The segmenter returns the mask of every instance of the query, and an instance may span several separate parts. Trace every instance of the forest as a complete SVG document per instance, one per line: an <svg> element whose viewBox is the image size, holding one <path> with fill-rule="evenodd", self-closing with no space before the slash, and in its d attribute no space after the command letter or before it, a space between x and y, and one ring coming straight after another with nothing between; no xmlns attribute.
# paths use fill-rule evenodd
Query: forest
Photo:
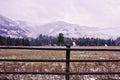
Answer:
<svg viewBox="0 0 120 80"><path fill-rule="evenodd" d="M70 44L72 47L73 43L74 42L76 46L106 46L104 45L111 46L118 46L119 44L120 38L115 39L117 40L109 39L108 40L97 38L88 38L90 37L84 38L86 37L80 38L68 38L64 37L64 36L61 32L57 37L49 36L44 35L40 34L39 37L35 38L36 39L30 38L13 38L0 36L0 45L3 46L65 46L66 44Z"/></svg>

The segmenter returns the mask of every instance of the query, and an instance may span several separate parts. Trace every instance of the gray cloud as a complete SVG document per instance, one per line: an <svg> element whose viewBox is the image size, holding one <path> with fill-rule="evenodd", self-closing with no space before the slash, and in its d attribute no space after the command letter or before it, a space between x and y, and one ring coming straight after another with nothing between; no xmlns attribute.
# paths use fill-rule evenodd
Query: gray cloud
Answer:
<svg viewBox="0 0 120 80"><path fill-rule="evenodd" d="M120 15L119 17L120 11L120 0L0 0L0 14L2 14L12 19L17 20L22 20L35 24L41 24L49 22L57 21L61 20L72 23L88 26L101 27L119 27L120 25Z"/></svg>

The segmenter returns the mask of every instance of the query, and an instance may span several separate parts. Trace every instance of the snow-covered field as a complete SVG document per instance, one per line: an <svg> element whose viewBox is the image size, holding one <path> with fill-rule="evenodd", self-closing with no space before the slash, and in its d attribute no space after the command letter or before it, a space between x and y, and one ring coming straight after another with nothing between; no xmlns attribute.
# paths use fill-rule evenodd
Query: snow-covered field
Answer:
<svg viewBox="0 0 120 80"><path fill-rule="evenodd" d="M36 63L31 62L27 63L23 62L0 62L0 71L2 72L7 71L5 72L13 71L22 72L26 71L27 72L31 71L36 72L65 72L65 63L48 63L34 62ZM28 50L6 50L0 49L0 59L53 59L51 60L60 59L65 59L65 51L50 51ZM120 72L120 62L113 62L101 63L95 62L91 63L89 62L85 63L81 62L77 62L75 63L71 63L70 66L70 71L73 72L108 72ZM106 59L120 59L120 52L113 52L103 51L99 52L95 51L94 52L82 51L71 51L71 59ZM65 76L63 75L60 76L56 75L11 75L6 75L2 74L4 75L0 75L0 78L8 78L10 80L65 80ZM120 79L120 75L71 75L70 78L70 80L99 80L106 79L104 80L118 79L118 80ZM120 48L118 47L106 47L109 48ZM93 47L96 48L104 48L102 47Z"/></svg>

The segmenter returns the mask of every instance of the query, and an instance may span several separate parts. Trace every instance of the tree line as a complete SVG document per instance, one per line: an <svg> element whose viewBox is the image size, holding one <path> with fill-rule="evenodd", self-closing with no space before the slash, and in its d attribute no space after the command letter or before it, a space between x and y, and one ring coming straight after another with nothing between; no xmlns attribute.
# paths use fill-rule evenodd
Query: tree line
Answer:
<svg viewBox="0 0 120 80"><path fill-rule="evenodd" d="M120 38L119 38L116 40L108 39L108 40L97 38L88 38L90 37L86 38L85 37L81 38L69 38L63 37L65 36L61 33L57 36L59 37L48 36L40 34L39 37L38 37L35 39L31 39L17 38L13 38L0 36L0 45L3 46L65 46L67 44L73 45L73 41L76 45L77 46L105 46L105 44L109 46L113 46L120 45Z"/></svg>
<svg viewBox="0 0 120 80"><path fill-rule="evenodd" d="M57 36L59 37L55 37L43 35L41 34L38 38L34 39L33 38L30 42L30 45L35 46L44 46L49 45L54 46L58 45L59 46L65 46L67 44L73 45L73 42L76 43L77 46L104 46L105 44L109 46L115 46L116 44L116 40L108 39L108 40L97 38L88 38L90 37L86 38L82 37L84 38L69 38L63 37L65 36L61 33Z"/></svg>
<svg viewBox="0 0 120 80"><path fill-rule="evenodd" d="M13 38L0 36L0 45L3 46L30 46L30 41L28 39L20 38Z"/></svg>

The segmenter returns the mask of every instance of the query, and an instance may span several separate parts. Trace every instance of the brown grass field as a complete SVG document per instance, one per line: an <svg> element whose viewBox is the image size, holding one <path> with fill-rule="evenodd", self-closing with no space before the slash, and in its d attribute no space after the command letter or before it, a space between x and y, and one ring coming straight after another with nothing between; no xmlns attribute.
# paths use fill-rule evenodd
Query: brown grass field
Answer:
<svg viewBox="0 0 120 80"><path fill-rule="evenodd" d="M15 71L20 72L27 71L40 72L65 72L65 63L48 63L34 62L36 63L30 62L0 62L0 71L2 72L7 71L5 72ZM14 49L10 50L4 49L0 49L0 59L41 59L50 59L54 60L65 59L65 51L59 51L37 50L16 50ZM70 66L70 71L73 72L108 72L120 72L120 62L106 62L102 63L94 62L93 63L87 62L88 63L82 62L77 62L75 63L71 63ZM106 60L115 59L120 59L120 52L116 52L102 51L96 52L98 51L90 51L92 52L86 51L71 51L71 59L80 59L84 60L85 58L86 60L88 59L96 60L101 59L108 59ZM10 80L65 80L65 76L51 75L15 75L9 74L11 75L6 75L2 74L0 77L0 80L4 79L2 78L7 78ZM72 75L71 77L70 75L70 80L99 80L106 79L104 80L120 79L120 75L80 75ZM104 47L73 47L76 48L107 48L116 49L120 49L120 47L119 46L113 47L106 47L102 46Z"/></svg>

